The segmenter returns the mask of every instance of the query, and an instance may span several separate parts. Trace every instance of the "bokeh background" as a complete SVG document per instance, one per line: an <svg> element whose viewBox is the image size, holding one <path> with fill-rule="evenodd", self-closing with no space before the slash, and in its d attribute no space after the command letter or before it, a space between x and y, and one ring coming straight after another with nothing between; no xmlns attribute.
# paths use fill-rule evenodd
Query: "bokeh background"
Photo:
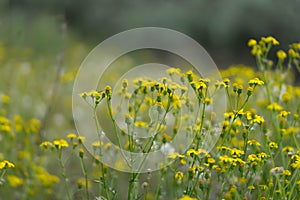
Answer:
<svg viewBox="0 0 300 200"><path fill-rule="evenodd" d="M42 141L64 136L70 132L76 132L72 115L71 100L73 81L77 70L83 60L94 47L107 38L118 33L132 28L150 26L170 28L181 32L191 37L200 43L209 53L219 68L226 68L234 64L256 65L246 42L251 38L258 39L263 36L272 35L281 42L280 48L288 49L288 44L300 41L300 28L299 24L300 16L300 1L294 0L285 1L279 0L236 0L226 1L190 0L183 1L173 0L65 0L0 0L0 94L10 95L10 104L5 107L7 115L12 118L16 114L21 115L24 119L37 118L41 121L41 138L37 139L37 144ZM132 61L124 60L120 62L125 66ZM275 50L280 47L275 47L271 53L275 58Z"/></svg>

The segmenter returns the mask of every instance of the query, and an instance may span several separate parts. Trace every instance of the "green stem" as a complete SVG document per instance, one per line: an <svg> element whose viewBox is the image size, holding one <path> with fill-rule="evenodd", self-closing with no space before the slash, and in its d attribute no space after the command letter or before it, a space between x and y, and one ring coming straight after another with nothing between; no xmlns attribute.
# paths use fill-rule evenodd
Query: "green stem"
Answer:
<svg viewBox="0 0 300 200"><path fill-rule="evenodd" d="M82 170L85 180L85 189L87 200L91 199L89 197L88 184L88 180L86 168L84 164L83 159L84 158L80 157L80 161Z"/></svg>
<svg viewBox="0 0 300 200"><path fill-rule="evenodd" d="M101 172L102 172L100 176L99 185L99 192L101 195L102 191L101 183L103 184L103 188L106 195L106 197L108 200L110 199L108 190L107 185L106 176L105 178L105 173L104 164L100 161ZM96 127L98 138L99 142L101 142L100 125L99 127L96 111L97 106L95 106L93 110L93 116ZM102 152L101 147L100 145L99 151L100 159L102 156Z"/></svg>
<svg viewBox="0 0 300 200"><path fill-rule="evenodd" d="M61 174L64 180L65 187L68 199L71 200L71 196L69 191L68 182L66 174L65 166L63 162L62 161L62 149L59 149L59 152L58 157L60 166L62 170Z"/></svg>

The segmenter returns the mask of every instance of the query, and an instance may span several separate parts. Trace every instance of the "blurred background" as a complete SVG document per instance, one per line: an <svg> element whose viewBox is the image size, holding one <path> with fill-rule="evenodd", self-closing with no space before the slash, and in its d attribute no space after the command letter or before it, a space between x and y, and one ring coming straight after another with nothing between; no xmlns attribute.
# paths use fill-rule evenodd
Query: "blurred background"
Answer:
<svg viewBox="0 0 300 200"><path fill-rule="evenodd" d="M56 52L61 40L54 38L59 30L60 23L66 22L69 34L76 35L79 41L86 44L91 48L107 38L122 31L137 27L152 26L164 27L176 30L188 35L196 40L208 50L218 66L223 67L238 63L252 64L252 58L248 55L249 50L245 44L250 37L259 38L266 35L272 35L280 40L284 48L291 42L299 41L300 30L299 23L300 15L299 11L300 2L296 0L283 1L279 0L251 0L216 1L194 0L185 1L167 0L87 0L50 0L46 1L32 0L1 0L1 38L5 40L7 45L25 45L42 53L47 53L52 50Z"/></svg>

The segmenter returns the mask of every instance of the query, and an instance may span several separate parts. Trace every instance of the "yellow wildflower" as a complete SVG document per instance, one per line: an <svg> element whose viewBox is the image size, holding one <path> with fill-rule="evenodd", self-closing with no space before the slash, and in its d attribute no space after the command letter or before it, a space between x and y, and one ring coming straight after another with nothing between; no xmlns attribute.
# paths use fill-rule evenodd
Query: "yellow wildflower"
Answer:
<svg viewBox="0 0 300 200"><path fill-rule="evenodd" d="M232 157L236 158L234 157L239 157L244 154L245 154L244 151L239 149L234 148L230 150L230 154L232 155Z"/></svg>
<svg viewBox="0 0 300 200"><path fill-rule="evenodd" d="M290 153L291 151L293 153L294 152L294 148L291 146L284 146L286 147L282 148L282 152Z"/></svg>
<svg viewBox="0 0 300 200"><path fill-rule="evenodd" d="M197 200L197 198L193 198L187 195L182 196L184 197L179 198L179 200Z"/></svg>
<svg viewBox="0 0 300 200"><path fill-rule="evenodd" d="M25 181L21 178L18 177L14 175L8 175L7 178L8 182L11 187L17 187L21 186L25 184Z"/></svg>
<svg viewBox="0 0 300 200"><path fill-rule="evenodd" d="M274 45L279 45L278 39L277 41L274 37L270 36L267 36L269 37L262 37L261 40L262 42L267 43Z"/></svg>
<svg viewBox="0 0 300 200"><path fill-rule="evenodd" d="M254 84L254 86L260 85L263 85L265 83L263 81L258 78L253 78L255 79L251 79L248 83L251 88Z"/></svg>
<svg viewBox="0 0 300 200"><path fill-rule="evenodd" d="M178 157L180 158L184 158L184 155L180 154L176 152L173 152L169 154L168 157L169 158L174 159Z"/></svg>
<svg viewBox="0 0 300 200"><path fill-rule="evenodd" d="M290 101L291 97L291 94L287 92L286 92L281 96L283 97L281 97L283 102L288 103L286 102Z"/></svg>
<svg viewBox="0 0 300 200"><path fill-rule="evenodd" d="M251 53L252 55L257 56L262 55L263 51L261 46L259 45L254 45L252 48Z"/></svg>
<svg viewBox="0 0 300 200"><path fill-rule="evenodd" d="M65 147L68 147L69 145L67 141L63 139L56 139L58 140L54 140L53 143L56 148L60 150L61 149Z"/></svg>
<svg viewBox="0 0 300 200"><path fill-rule="evenodd" d="M137 121L133 124L137 127L147 127L148 125L148 123L143 121Z"/></svg>
<svg viewBox="0 0 300 200"><path fill-rule="evenodd" d="M72 133L70 133L67 135L67 139L68 138L72 140L77 137L76 134Z"/></svg>
<svg viewBox="0 0 300 200"><path fill-rule="evenodd" d="M292 173L288 170L284 170L282 173L282 175L290 176L291 174Z"/></svg>
<svg viewBox="0 0 300 200"><path fill-rule="evenodd" d="M171 75L171 76L175 74L180 74L181 71L180 68L170 68L166 70L167 74Z"/></svg>
<svg viewBox="0 0 300 200"><path fill-rule="evenodd" d="M289 55L292 59L299 58L300 56L298 52L297 52L293 49L289 49L288 53Z"/></svg>
<svg viewBox="0 0 300 200"><path fill-rule="evenodd" d="M255 186L251 185L249 186L248 187L249 190L254 190L255 188Z"/></svg>
<svg viewBox="0 0 300 200"><path fill-rule="evenodd" d="M277 54L276 54L279 60L284 60L287 56L287 54L282 50L277 51Z"/></svg>
<svg viewBox="0 0 300 200"><path fill-rule="evenodd" d="M201 152L194 150L196 149L189 149L186 154L187 154L187 156L199 155L200 153Z"/></svg>
<svg viewBox="0 0 300 200"><path fill-rule="evenodd" d="M300 50L300 43L294 43L291 45L292 47L293 48L296 50Z"/></svg>
<svg viewBox="0 0 300 200"><path fill-rule="evenodd" d="M101 141L96 141L92 143L92 146L95 147L100 147L102 143Z"/></svg>
<svg viewBox="0 0 300 200"><path fill-rule="evenodd" d="M275 142L269 142L269 145L270 149L278 149L278 144Z"/></svg>
<svg viewBox="0 0 300 200"><path fill-rule="evenodd" d="M260 144L257 140L253 139L249 140L248 139L247 144L249 144L251 146L255 145L256 146L260 146Z"/></svg>
<svg viewBox="0 0 300 200"><path fill-rule="evenodd" d="M182 180L184 176L183 172L179 171L175 174L175 179L179 181L181 181Z"/></svg>
<svg viewBox="0 0 300 200"><path fill-rule="evenodd" d="M291 167L296 169L300 169L300 160L299 159L297 160L293 163L292 162Z"/></svg>
<svg viewBox="0 0 300 200"><path fill-rule="evenodd" d="M279 111L283 109L278 103L275 102L267 106L267 109L274 111Z"/></svg>
<svg viewBox="0 0 300 200"><path fill-rule="evenodd" d="M0 170L3 169L9 168L13 168L16 166L14 164L6 160L4 160L0 162Z"/></svg>
<svg viewBox="0 0 300 200"><path fill-rule="evenodd" d="M248 42L248 46L251 47L255 46L257 43L257 41L253 39L250 39Z"/></svg>
<svg viewBox="0 0 300 200"><path fill-rule="evenodd" d="M78 136L77 139L79 143L80 144L84 143L85 139L85 137L83 136Z"/></svg>
<svg viewBox="0 0 300 200"><path fill-rule="evenodd" d="M288 112L284 110L282 111L278 114L278 117L284 117L284 118L288 116L288 115L292 113L290 112Z"/></svg>
<svg viewBox="0 0 300 200"><path fill-rule="evenodd" d="M1 100L3 103L4 104L9 104L10 102L10 97L8 95L2 94L1 96Z"/></svg>
<svg viewBox="0 0 300 200"><path fill-rule="evenodd" d="M45 141L41 143L40 146L41 147L47 149L49 147L53 147L53 144L52 143L48 141Z"/></svg>

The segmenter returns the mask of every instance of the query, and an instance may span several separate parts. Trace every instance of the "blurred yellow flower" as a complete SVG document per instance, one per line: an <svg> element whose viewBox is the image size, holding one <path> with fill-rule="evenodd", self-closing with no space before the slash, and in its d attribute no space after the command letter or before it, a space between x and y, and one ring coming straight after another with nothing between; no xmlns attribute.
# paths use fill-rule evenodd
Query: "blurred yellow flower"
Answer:
<svg viewBox="0 0 300 200"><path fill-rule="evenodd" d="M261 40L262 42L267 43L274 45L279 45L278 39L277 41L274 37L270 36L267 36L269 37L262 37Z"/></svg>
<svg viewBox="0 0 300 200"><path fill-rule="evenodd" d="M279 50L279 52L278 50L276 54L279 60L284 60L287 56L287 55L283 50Z"/></svg>
<svg viewBox="0 0 300 200"><path fill-rule="evenodd" d="M251 47L255 46L257 43L257 41L253 39L250 39L248 42L248 46Z"/></svg>
<svg viewBox="0 0 300 200"><path fill-rule="evenodd" d="M14 175L8 175L7 178L8 182L11 187L17 187L21 186L25 184L25 181L21 178L18 177Z"/></svg>
<svg viewBox="0 0 300 200"><path fill-rule="evenodd" d="M2 103L7 104L11 103L10 102L10 97L7 95L3 94L2 93L1 98Z"/></svg>
<svg viewBox="0 0 300 200"><path fill-rule="evenodd" d="M85 142L85 137L83 136L78 136L77 139L79 144L81 144Z"/></svg>
<svg viewBox="0 0 300 200"><path fill-rule="evenodd" d="M300 57L299 53L297 52L293 49L289 49L288 52L289 56L293 59L298 58Z"/></svg>
<svg viewBox="0 0 300 200"><path fill-rule="evenodd" d="M179 198L179 200L197 200L197 198L193 198L187 195L182 196L184 197Z"/></svg>
<svg viewBox="0 0 300 200"><path fill-rule="evenodd" d="M40 147L48 149L46 148L50 147L53 147L54 146L53 143L52 143L48 141L45 141L41 143L40 146Z"/></svg>
<svg viewBox="0 0 300 200"><path fill-rule="evenodd" d="M274 111L279 111L283 109L278 103L274 102L275 103L271 103L271 104L267 106L267 109Z"/></svg>

